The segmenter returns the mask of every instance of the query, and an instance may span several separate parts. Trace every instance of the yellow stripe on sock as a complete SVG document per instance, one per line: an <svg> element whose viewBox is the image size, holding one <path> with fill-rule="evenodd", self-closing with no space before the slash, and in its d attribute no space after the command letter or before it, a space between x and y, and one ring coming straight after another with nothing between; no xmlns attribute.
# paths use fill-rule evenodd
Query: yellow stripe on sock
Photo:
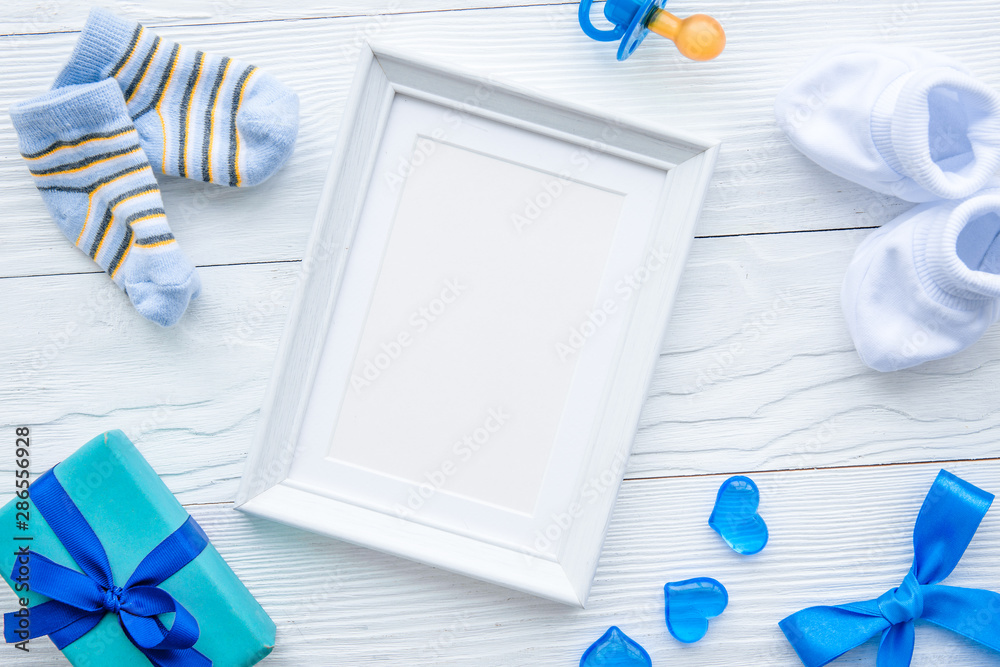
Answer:
<svg viewBox="0 0 1000 667"><path fill-rule="evenodd" d="M83 236L88 224L94 195L104 187L122 179L148 170L151 175L152 171L149 166L145 166L143 169L125 174L100 185L91 192L88 196L88 208L83 227L75 243L78 247ZM145 192L125 198L119 204L137 197L150 194L150 192ZM100 244L95 255L99 254ZM110 223L107 228L110 229L112 225ZM101 243L104 242L102 237Z"/></svg>
<svg viewBox="0 0 1000 667"><path fill-rule="evenodd" d="M176 70L176 64L181 58L181 50L179 46L177 53L177 57L173 62L162 94L157 102L155 109L160 119L162 132L163 149L163 153L161 161L161 172L166 174L166 158L167 136L167 130L161 110L161 105L166 98Z"/></svg>
<svg viewBox="0 0 1000 667"><path fill-rule="evenodd" d="M154 69L154 65L157 53L162 42L162 39L154 44L152 56L149 60L149 64L143 72L141 77L138 82L132 88L132 92L126 100L128 104L142 86L143 82L150 70Z"/></svg>
<svg viewBox="0 0 1000 667"><path fill-rule="evenodd" d="M81 141L68 144L61 145L51 149L42 154L31 157L24 157L27 162L40 160L55 154L63 150L87 145L96 142L110 141L122 137L136 130L130 127L110 136L102 137L95 137Z"/></svg>
<svg viewBox="0 0 1000 667"><path fill-rule="evenodd" d="M209 178L209 182L216 182L212 173L212 151L214 138L215 110L218 106L220 98L218 96L211 110L211 118L209 128L209 147L207 157ZM225 81L233 62L230 58L226 63L224 71L218 87L219 92L225 87Z"/></svg>
<svg viewBox="0 0 1000 667"><path fill-rule="evenodd" d="M143 192L132 195L123 199L116 204L114 208L116 208L120 205L124 203L135 199L140 197L147 196L154 194L158 192L157 190L152 190L154 191ZM162 215L161 213L156 215ZM149 217L155 217L154 215Z"/></svg>
<svg viewBox="0 0 1000 667"><path fill-rule="evenodd" d="M176 238L172 239L169 239L152 244L148 245L140 246L145 249L148 248L155 248L164 246L169 244L176 243Z"/></svg>
<svg viewBox="0 0 1000 667"><path fill-rule="evenodd" d="M94 192L88 193L88 206L83 225L77 239L76 238L75 244L78 248L88 224L92 208L93 196Z"/></svg>
<svg viewBox="0 0 1000 667"><path fill-rule="evenodd" d="M134 230L136 224L150 220L160 218L166 218L166 215L162 213L157 213L135 219L130 223ZM148 192L143 194L149 194Z"/></svg>
<svg viewBox="0 0 1000 667"><path fill-rule="evenodd" d="M244 80L238 96L235 112L233 116L233 123L235 124L239 109L242 103L242 99L245 91L250 80L257 71L256 67ZM235 132L236 140L236 145L234 161L234 171L236 175L236 184L238 188L241 183L241 176L239 170L239 154L240 150L239 143L239 135L238 130Z"/></svg>
<svg viewBox="0 0 1000 667"><path fill-rule="evenodd" d="M49 176L62 175L77 173L98 165L120 158L130 156L142 151L141 147L136 147L136 148L126 153L119 155L114 155L77 168L43 174L37 174L33 176L36 178L44 178Z"/></svg>

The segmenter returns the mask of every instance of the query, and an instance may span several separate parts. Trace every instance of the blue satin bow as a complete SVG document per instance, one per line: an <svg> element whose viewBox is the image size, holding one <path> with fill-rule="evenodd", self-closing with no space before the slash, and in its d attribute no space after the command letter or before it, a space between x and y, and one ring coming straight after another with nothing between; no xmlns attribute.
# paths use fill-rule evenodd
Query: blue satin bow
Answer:
<svg viewBox="0 0 1000 667"><path fill-rule="evenodd" d="M992 502L994 496L942 469L927 495L915 523L913 542L915 555L912 567L900 586L890 590L874 600L836 606L821 606L804 609L783 620L778 624L806 667L821 667L880 632L882 636L876 662L877 667L907 667L911 661L914 645L914 619L922 618L1000 652L1000 594L984 590L939 585L952 571L960 560Z"/></svg>
<svg viewBox="0 0 1000 667"><path fill-rule="evenodd" d="M194 617L168 593L157 586L197 557L209 543L206 535L192 517L145 556L124 586L117 586L103 545L50 469L30 486L32 500L54 533L84 573L62 566L33 551L29 552L30 581L33 590L52 599L30 609L30 638L48 635L60 650L87 634L109 613L116 614L126 637L157 667L210 667L213 662L193 648L199 636L199 627ZM8 643L17 642L18 615L9 613L4 615L5 639ZM158 615L174 612L174 621L169 630L160 622Z"/></svg>

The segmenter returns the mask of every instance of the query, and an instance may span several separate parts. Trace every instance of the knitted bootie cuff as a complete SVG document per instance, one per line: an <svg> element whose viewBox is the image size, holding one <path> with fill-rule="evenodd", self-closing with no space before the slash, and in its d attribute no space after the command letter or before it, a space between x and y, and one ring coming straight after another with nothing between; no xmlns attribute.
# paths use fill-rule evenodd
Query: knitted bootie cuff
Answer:
<svg viewBox="0 0 1000 667"><path fill-rule="evenodd" d="M940 67L908 73L889 86L876 106L872 121L872 134L879 152L893 169L908 176L918 185L942 199L962 199L979 191L1000 167L1000 94L970 76L948 67ZM967 149L956 155L935 159L932 142L944 136L967 144ZM931 94L954 98L953 112L959 110L963 117L949 117L942 109L932 110ZM891 117L886 115L888 101L893 98Z"/></svg>

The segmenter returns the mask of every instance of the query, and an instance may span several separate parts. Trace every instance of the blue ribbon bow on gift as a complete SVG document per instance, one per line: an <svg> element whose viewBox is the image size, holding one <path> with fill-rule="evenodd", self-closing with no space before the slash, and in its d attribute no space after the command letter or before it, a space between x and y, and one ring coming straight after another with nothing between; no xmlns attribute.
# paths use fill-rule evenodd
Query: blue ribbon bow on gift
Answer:
<svg viewBox="0 0 1000 667"><path fill-rule="evenodd" d="M107 555L99 539L50 469L30 486L35 506L83 573L63 566L29 550L31 589L52 599L30 609L30 638L48 635L60 650L87 634L109 613L116 614L126 637L157 667L210 667L213 662L193 648L199 636L199 626L194 617L168 593L157 586L197 557L208 544L208 538L192 517L145 556L124 586L116 585ZM19 617L13 612L4 616L5 640L10 644L21 639L17 635ZM174 622L168 630L157 616L174 612Z"/></svg>
<svg viewBox="0 0 1000 667"><path fill-rule="evenodd" d="M993 500L994 496L942 469L928 493L915 523L913 542L915 555L912 567L900 586L890 590L874 600L836 606L820 606L804 609L782 620L779 625L806 667L822 667L881 631L882 635L876 662L877 667L907 667L911 661L914 645L914 620L922 618L1000 652L1000 594L984 590L944 586L938 583L946 578L959 562Z"/></svg>

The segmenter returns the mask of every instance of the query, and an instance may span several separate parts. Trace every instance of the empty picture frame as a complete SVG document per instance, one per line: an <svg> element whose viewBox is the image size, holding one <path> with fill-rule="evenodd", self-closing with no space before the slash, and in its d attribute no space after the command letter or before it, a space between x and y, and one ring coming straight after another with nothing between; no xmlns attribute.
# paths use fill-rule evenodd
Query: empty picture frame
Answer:
<svg viewBox="0 0 1000 667"><path fill-rule="evenodd" d="M236 504L243 511L575 606L584 606L716 154L717 144L559 101L513 86L379 48L363 52L343 120L288 326L282 341Z"/></svg>

